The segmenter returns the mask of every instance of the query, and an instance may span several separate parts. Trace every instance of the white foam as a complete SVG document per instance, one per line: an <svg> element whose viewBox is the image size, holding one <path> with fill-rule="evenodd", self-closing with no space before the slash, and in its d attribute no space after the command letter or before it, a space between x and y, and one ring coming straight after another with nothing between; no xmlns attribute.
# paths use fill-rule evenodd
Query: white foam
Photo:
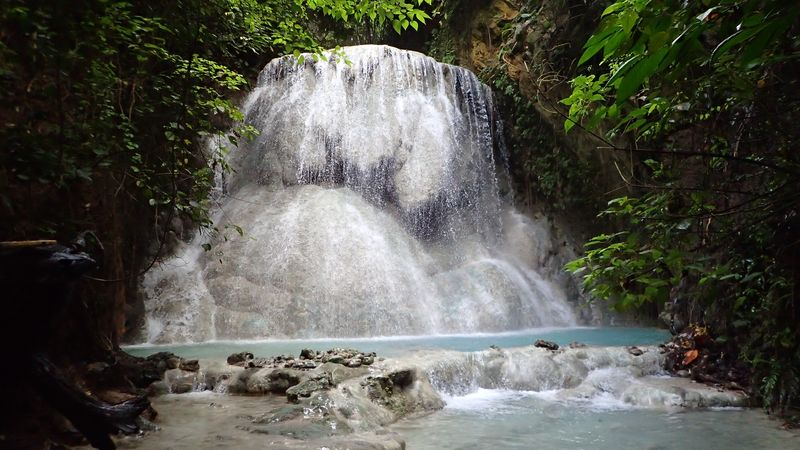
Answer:
<svg viewBox="0 0 800 450"><path fill-rule="evenodd" d="M510 413L515 409L512 402L537 394L533 392L502 389L487 389L479 388L478 390L462 396L443 396L446 403L446 408L454 410L493 413Z"/></svg>

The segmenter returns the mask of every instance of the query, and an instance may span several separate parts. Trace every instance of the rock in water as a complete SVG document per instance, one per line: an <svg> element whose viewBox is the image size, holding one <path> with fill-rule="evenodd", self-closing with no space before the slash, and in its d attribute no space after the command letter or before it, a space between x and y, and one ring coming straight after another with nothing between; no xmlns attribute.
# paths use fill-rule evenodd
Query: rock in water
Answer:
<svg viewBox="0 0 800 450"><path fill-rule="evenodd" d="M636 356L640 356L645 352L639 348L635 346L628 346L630 347L626 347L626 348L631 355Z"/></svg>
<svg viewBox="0 0 800 450"><path fill-rule="evenodd" d="M195 372L199 370L199 362L196 358L192 360L182 360L179 366L180 369L186 371Z"/></svg>
<svg viewBox="0 0 800 450"><path fill-rule="evenodd" d="M306 398L311 396L314 392L327 389L331 387L332 383L328 375L323 373L315 377L302 382L286 390L287 399L291 402L297 402L299 398L304 397Z"/></svg>
<svg viewBox="0 0 800 450"><path fill-rule="evenodd" d="M536 347L544 348L549 350L554 351L559 349L559 345L557 343L540 339L534 343L535 348Z"/></svg>
<svg viewBox="0 0 800 450"><path fill-rule="evenodd" d="M245 366L246 362L254 359L254 354L247 352L241 352L239 353L233 354L227 357L227 363L231 365L238 365Z"/></svg>

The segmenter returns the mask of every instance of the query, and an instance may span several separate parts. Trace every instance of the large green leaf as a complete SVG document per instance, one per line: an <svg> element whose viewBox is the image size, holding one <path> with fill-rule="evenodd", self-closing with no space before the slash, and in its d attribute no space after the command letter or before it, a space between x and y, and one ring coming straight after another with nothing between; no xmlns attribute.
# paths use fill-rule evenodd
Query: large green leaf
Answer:
<svg viewBox="0 0 800 450"><path fill-rule="evenodd" d="M617 91L616 103L619 104L624 102L633 94L637 91L644 81L657 71L659 65L667 53L669 49L668 47L662 47L661 49L641 60L622 78Z"/></svg>
<svg viewBox="0 0 800 450"><path fill-rule="evenodd" d="M592 36L584 46L585 50L578 62L578 65L582 65L600 51L606 44L607 37L620 30L616 27L609 27L599 33Z"/></svg>

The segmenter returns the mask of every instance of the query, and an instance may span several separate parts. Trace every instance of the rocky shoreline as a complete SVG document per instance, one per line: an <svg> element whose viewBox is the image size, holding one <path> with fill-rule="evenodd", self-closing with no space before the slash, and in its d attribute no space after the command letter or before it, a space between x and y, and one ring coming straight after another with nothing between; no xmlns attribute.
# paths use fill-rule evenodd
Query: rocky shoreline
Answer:
<svg viewBox="0 0 800 450"><path fill-rule="evenodd" d="M141 377L163 368L163 376L146 388L151 398L189 398L179 394L210 392L228 398L239 396L266 398L260 412L239 415L237 429L244 434L270 435L270 445L285 448L330 447L391 449L404 448L403 438L386 430L388 426L402 419L426 414L443 409L446 395L463 395L480 388L537 391L558 390L552 401L581 403L598 395L605 395L636 408L688 408L746 406L749 398L741 391L716 388L684 378L667 376L663 370L668 357L660 347L589 347L578 344L560 348L545 341L532 346L503 349L496 347L476 352L462 352L442 350L419 351L402 358L383 359L374 353L342 348L319 351L304 348L299 355L283 355L263 358L244 351L231 355L225 360L183 360L173 355L161 353L146 358L148 369ZM155 422L142 428L153 430L160 421Z"/></svg>
<svg viewBox="0 0 800 450"><path fill-rule="evenodd" d="M244 432L277 436L279 441L272 444L285 448L314 446L360 448L396 449L405 445L400 437L386 431L384 427L402 418L429 413L444 408L444 402L434 389L425 372L416 367L399 365L378 357L375 353L335 347L323 352L305 349L298 356L282 355L266 358L257 357L247 351L231 355L225 361L211 360L184 360L167 353L160 353L144 359L146 365L164 369L162 378L149 385L148 394L155 398L165 395L209 391L222 394L270 397L270 401L284 398L268 412L246 417L248 424L238 426ZM156 430L158 420L142 428ZM150 373L150 366L143 373Z"/></svg>

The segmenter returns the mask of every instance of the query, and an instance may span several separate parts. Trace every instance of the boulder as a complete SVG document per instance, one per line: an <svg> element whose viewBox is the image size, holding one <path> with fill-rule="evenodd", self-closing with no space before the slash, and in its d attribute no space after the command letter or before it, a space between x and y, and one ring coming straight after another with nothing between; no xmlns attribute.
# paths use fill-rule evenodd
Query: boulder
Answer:
<svg viewBox="0 0 800 450"><path fill-rule="evenodd" d="M535 347L544 348L548 350L554 351L559 349L559 345L557 343L540 339L536 341L535 341L534 345Z"/></svg>
<svg viewBox="0 0 800 450"><path fill-rule="evenodd" d="M349 359L345 361L345 365L348 367L355 368L360 367L362 364L362 359L358 357L354 357L356 358Z"/></svg>
<svg viewBox="0 0 800 450"><path fill-rule="evenodd" d="M242 352L234 354L227 357L227 363L231 365L237 365L241 366L246 367L246 362L254 359L254 355L249 352Z"/></svg>
<svg viewBox="0 0 800 450"><path fill-rule="evenodd" d="M645 352L639 348L635 346L628 346L630 347L626 347L626 348L628 352L629 353L634 356L640 356Z"/></svg>
<svg viewBox="0 0 800 450"><path fill-rule="evenodd" d="M199 362L196 358L192 360L182 360L179 365L180 370L195 372L199 370Z"/></svg>
<svg viewBox="0 0 800 450"><path fill-rule="evenodd" d="M337 354L338 355L332 355L325 359L322 359L326 362L329 362L339 364L344 364L346 359L342 356Z"/></svg>

